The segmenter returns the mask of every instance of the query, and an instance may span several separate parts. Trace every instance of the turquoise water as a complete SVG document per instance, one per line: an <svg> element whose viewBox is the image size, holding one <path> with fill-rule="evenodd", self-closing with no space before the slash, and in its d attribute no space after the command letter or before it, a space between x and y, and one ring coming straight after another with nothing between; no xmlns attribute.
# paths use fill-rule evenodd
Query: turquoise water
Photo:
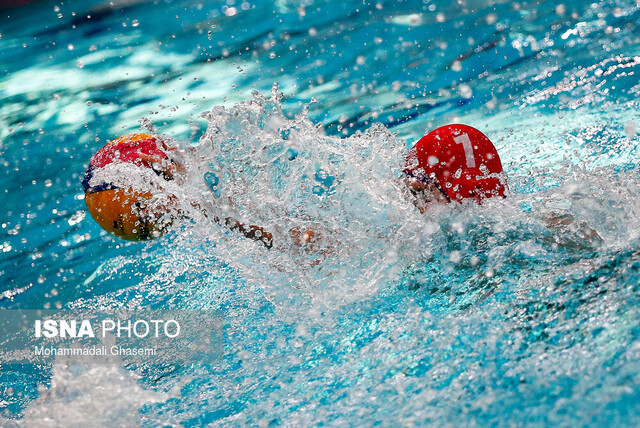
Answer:
<svg viewBox="0 0 640 428"><path fill-rule="evenodd" d="M219 365L144 368L105 366L2 367L0 393L3 425L94 424L158 426L171 425L460 425L635 425L639 423L640 343L640 182L637 171L640 7L635 1L536 3L378 1L206 1L37 2L0 12L0 156L1 170L0 305L5 309L75 308L96 310L115 307L219 310L225 321L225 351ZM171 234L150 243L124 243L103 232L85 211L81 181L90 156L110 138L141 129L141 124L182 149L189 180L173 190L182 197L189 219L177 221ZM420 216L398 180L403 150L429 130L456 121L480 128L494 141L509 177L510 197L476 206L445 206ZM222 229L191 205L193 201L213 213L228 213L273 231L276 244L271 251ZM296 227L320 230L324 237L315 251L304 251L289 243L288 231ZM233 200L233 206L214 202L204 178L213 174L221 180L220 196ZM281 155L297 153L291 162Z"/></svg>

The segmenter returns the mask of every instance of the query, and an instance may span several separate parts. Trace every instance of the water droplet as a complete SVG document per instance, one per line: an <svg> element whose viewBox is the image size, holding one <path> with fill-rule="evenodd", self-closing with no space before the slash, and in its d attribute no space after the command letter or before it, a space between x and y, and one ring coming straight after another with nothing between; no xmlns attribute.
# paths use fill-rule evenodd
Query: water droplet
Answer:
<svg viewBox="0 0 640 428"><path fill-rule="evenodd" d="M468 99L472 97L473 96L473 92L470 86L466 84L460 84L458 88L458 90L460 94L463 98Z"/></svg>
<svg viewBox="0 0 640 428"><path fill-rule="evenodd" d="M298 151L292 148L288 148L286 152L287 159L290 161L294 160L298 155Z"/></svg>

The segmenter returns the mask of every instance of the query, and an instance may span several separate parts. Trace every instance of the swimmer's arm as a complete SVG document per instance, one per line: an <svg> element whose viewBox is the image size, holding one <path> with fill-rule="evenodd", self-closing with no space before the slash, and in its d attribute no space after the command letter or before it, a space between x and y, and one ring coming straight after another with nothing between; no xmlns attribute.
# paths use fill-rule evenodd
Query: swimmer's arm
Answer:
<svg viewBox="0 0 640 428"><path fill-rule="evenodd" d="M260 242L269 249L273 247L273 235L260 226L252 225L246 225L231 217L226 217L223 222L219 218L214 217L215 221L226 226L231 230L240 232L246 237L256 241ZM173 179L185 172L184 166L177 160L173 157L169 157L169 162L166 162L161 165L161 171L167 176ZM177 147L166 146L165 150L169 152L177 151ZM199 207L199 203L191 203L198 207Z"/></svg>
<svg viewBox="0 0 640 428"><path fill-rule="evenodd" d="M262 243L269 249L273 247L273 235L260 226L243 224L231 217L227 217L223 223L231 230L240 232L246 237ZM297 246L304 247L310 250L314 250L314 248L321 235L312 230L308 230L303 232L298 228L294 228L290 230L290 234L293 241Z"/></svg>
<svg viewBox="0 0 640 428"><path fill-rule="evenodd" d="M246 237L262 243L268 248L272 248L273 244L273 235L261 227L253 225L246 225L228 216L224 221L214 216L215 221L226 226L231 230L240 232ZM174 179L185 173L185 169L183 165L173 157L169 157L169 161L155 164L165 176ZM172 147L166 146L164 149L170 153L177 150L177 147ZM202 208L197 202L192 202L192 205ZM150 163L156 159L149 159ZM206 215L206 210L201 211Z"/></svg>
<svg viewBox="0 0 640 428"><path fill-rule="evenodd" d="M254 240L260 242L268 248L272 248L273 244L273 235L261 227L253 225L245 225L230 217L227 217L224 222L224 223L230 230L237 231L241 233L246 237Z"/></svg>
<svg viewBox="0 0 640 428"><path fill-rule="evenodd" d="M262 243L269 249L273 247L273 235L260 226L252 225L245 225L230 217L225 219L224 224L231 230L237 231L241 233L246 237ZM317 243L321 236L322 235L312 230L307 230L303 232L298 228L294 228L290 230L290 234L293 241L297 246L302 247L310 251L314 250Z"/></svg>

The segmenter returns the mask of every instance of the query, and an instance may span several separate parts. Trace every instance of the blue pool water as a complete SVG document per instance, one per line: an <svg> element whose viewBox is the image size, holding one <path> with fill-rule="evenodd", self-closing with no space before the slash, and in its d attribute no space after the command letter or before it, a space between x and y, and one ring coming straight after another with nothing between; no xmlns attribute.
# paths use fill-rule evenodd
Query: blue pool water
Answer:
<svg viewBox="0 0 640 428"><path fill-rule="evenodd" d="M3 309L76 308L94 310L119 307L217 310L225 321L224 354L217 365L145 369L116 366L6 366L0 374L0 406L3 425L99 424L115 426L310 425L630 425L640 424L640 182L637 171L640 52L640 6L635 0L554 2L305 0L225 1L68 0L64 2L39 1L0 11L0 158L1 169L0 304ZM169 235L146 244L121 242L103 232L85 211L81 181L90 156L110 138L141 129L141 124L184 150L189 180L173 191L209 209L224 211L273 231L276 243L271 251L221 228L185 202L191 220L178 221ZM397 180L403 151L427 131L454 121L476 126L494 140L509 178L510 197L476 206L444 206L420 216ZM324 238L315 253L287 244L287 231L297 227L322 231ZM204 177L218 177L233 206L214 205ZM282 153L297 153L295 160L283 161Z"/></svg>

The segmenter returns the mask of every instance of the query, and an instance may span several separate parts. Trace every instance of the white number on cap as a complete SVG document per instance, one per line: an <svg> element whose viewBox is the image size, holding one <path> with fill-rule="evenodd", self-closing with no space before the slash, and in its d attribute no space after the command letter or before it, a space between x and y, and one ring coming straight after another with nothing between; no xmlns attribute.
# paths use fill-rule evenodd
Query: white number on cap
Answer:
<svg viewBox="0 0 640 428"><path fill-rule="evenodd" d="M453 138L457 144L462 144L465 154L467 168L474 168L476 165L473 149L472 143L468 135L465 133Z"/></svg>

